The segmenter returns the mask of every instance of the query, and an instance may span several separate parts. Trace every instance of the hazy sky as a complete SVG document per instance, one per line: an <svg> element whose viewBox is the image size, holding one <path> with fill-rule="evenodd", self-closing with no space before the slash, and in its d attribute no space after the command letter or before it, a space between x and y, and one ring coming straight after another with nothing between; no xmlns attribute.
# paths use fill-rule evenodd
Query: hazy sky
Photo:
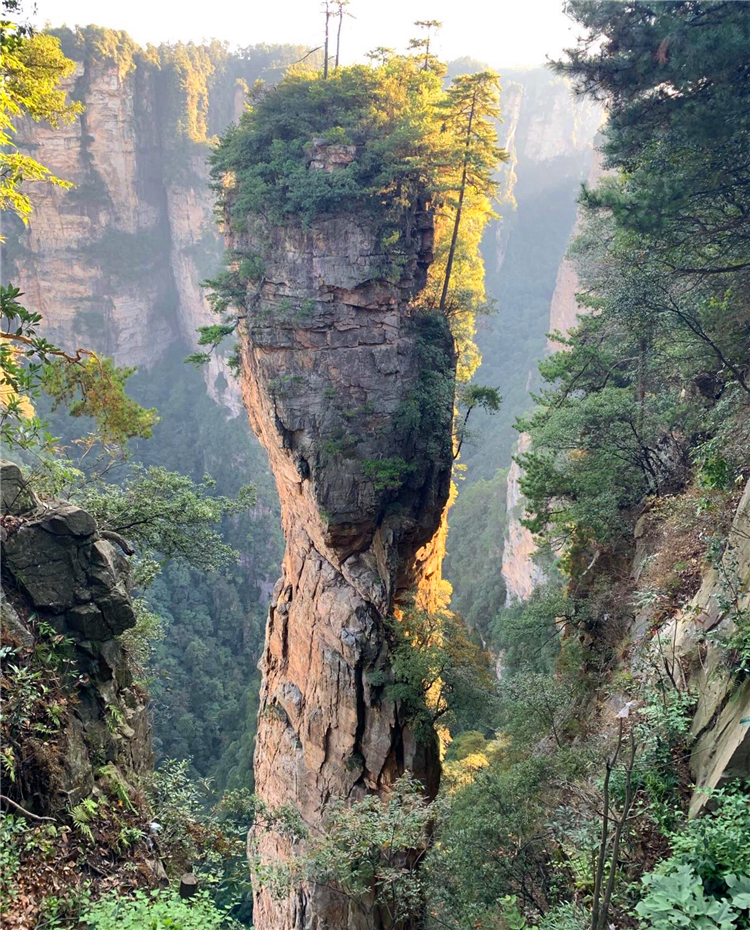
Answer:
<svg viewBox="0 0 750 930"><path fill-rule="evenodd" d="M444 23L435 51L446 59L468 55L499 67L542 65L547 55L556 56L565 45L572 45L571 24L562 11L563 0L352 0L350 10L356 18L346 21L342 44L345 62L362 58L365 52L382 44L402 51L415 32L413 20L438 19ZM84 25L91 23L126 30L138 43L186 40L200 41L211 37L229 41L231 45L291 42L313 47L321 43L320 0L181 0L108 0L37 0L37 23Z"/></svg>

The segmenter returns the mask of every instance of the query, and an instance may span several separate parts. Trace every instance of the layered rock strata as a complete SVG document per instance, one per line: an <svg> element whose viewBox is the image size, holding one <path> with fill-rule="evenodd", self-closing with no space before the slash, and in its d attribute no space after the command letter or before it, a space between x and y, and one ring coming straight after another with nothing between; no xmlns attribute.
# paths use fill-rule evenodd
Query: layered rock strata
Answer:
<svg viewBox="0 0 750 930"><path fill-rule="evenodd" d="M281 577L275 587L267 624L255 765L256 790L270 806L292 801L312 829L320 827L330 798L354 800L368 792L383 794L408 769L432 796L440 778L437 742L418 740L399 703L389 700L387 683L391 674L387 620L412 591L424 607L436 600L444 542L441 524L450 487L452 402L455 364L453 345L445 320L414 309L415 297L425 283L433 236L431 216L423 209L399 277L385 275L389 257L382 250L376 228L367 219L344 216L316 221L309 227L275 228L250 218L251 233L229 235L229 247L242 254L261 254L264 276L248 286L247 315L240 335L244 398L253 428L268 452L280 496L286 548ZM255 926L261 930L313 927L323 930L387 926L378 914L366 913L337 891L303 884L281 902L256 888ZM259 855L272 858L294 854L283 837L272 832L257 838Z"/></svg>

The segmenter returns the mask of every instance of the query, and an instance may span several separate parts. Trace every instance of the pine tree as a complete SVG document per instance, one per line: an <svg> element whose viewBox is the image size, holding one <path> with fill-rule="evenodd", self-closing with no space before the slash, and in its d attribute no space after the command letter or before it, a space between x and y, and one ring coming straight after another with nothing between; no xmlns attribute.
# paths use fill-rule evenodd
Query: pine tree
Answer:
<svg viewBox="0 0 750 930"><path fill-rule="evenodd" d="M448 296L466 195L469 188L494 193L495 185L492 178L492 173L500 159L508 156L498 147L494 120L499 119L499 76L490 70L473 74L458 76L448 90L442 106L445 112L445 128L462 141L462 151L460 157L460 179L457 189L457 200L450 247L444 275L439 310L446 312Z"/></svg>

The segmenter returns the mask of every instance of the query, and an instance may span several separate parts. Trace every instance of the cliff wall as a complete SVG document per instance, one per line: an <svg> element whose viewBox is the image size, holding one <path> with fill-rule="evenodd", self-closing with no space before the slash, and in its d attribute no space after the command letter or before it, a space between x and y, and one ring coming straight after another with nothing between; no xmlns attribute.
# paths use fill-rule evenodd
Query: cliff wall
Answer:
<svg viewBox="0 0 750 930"><path fill-rule="evenodd" d="M141 51L126 37L89 27L79 31L59 30L65 52L76 60L76 71L63 85L70 98L82 101L86 111L72 123L54 128L25 119L18 127L17 142L58 176L76 185L72 191L41 184L34 190L34 211L26 228L9 216L7 242L4 247L3 281L13 280L24 292L27 305L43 315L43 335L65 347L87 346L112 357L119 363L153 369L177 342L188 351L196 344L196 328L214 321L200 282L217 271L224 248L214 215L214 195L208 185L209 130L221 133L245 106L241 88L261 76L276 79L284 61L298 58L296 47L260 47L231 55L222 47L171 47ZM203 372L209 395L235 415L242 409L238 390L222 359L213 357ZM97 44L99 33L121 48L116 54ZM206 98L189 96L200 86Z"/></svg>
<svg viewBox="0 0 750 930"><path fill-rule="evenodd" d="M537 548L531 532L520 523L524 513L524 504L520 486L522 471L517 463L513 460L508 474L507 491L507 518L502 563L502 573L506 590L506 605L527 600L535 588L544 581L544 573L534 558ZM580 309L577 302L578 278L573 262L566 253L559 264L549 311L549 333L558 332L566 336L576 324ZM586 182L589 187L595 186L602 174L602 159L599 151L594 151ZM515 448L516 456L529 450L529 436L521 433ZM550 354L560 349L560 344L548 337L546 351ZM570 234L571 242L579 230L577 220Z"/></svg>
<svg viewBox="0 0 750 930"><path fill-rule="evenodd" d="M241 338L243 396L253 428L267 450L278 487L286 545L282 575L275 587L267 624L255 767L256 790L269 805L292 802L312 829L318 826L330 798L355 799L368 792L383 793L407 769L422 781L430 795L436 792L440 773L436 740L418 740L401 707L385 695L390 669L387 619L411 591L425 607L437 602L442 548L441 523L450 488L452 403L455 362L452 340L444 319L411 310L410 300L424 285L432 247L432 219L426 211L419 216L411 255L397 282L382 276L384 256L376 230L367 220L348 216L314 221L310 227L270 227L254 219L249 234L229 234L229 246L242 253L260 253L266 270L257 287L251 283ZM262 930L315 926L333 929L363 926L363 913L342 895L318 886L302 886L281 903L258 889L253 921ZM441 375L442 395L432 395L432 416L400 417L406 405L419 404L425 372ZM260 856L288 855L291 851L284 838L272 832L259 839ZM367 927L382 925L370 914Z"/></svg>

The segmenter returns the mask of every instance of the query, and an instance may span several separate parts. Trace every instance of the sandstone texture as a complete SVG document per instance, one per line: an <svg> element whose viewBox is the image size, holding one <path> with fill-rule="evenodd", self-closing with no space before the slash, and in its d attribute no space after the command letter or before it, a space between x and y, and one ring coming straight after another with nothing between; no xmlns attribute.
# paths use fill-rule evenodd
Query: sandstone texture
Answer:
<svg viewBox="0 0 750 930"><path fill-rule="evenodd" d="M443 515L450 488L454 347L445 321L415 310L412 303L424 283L432 246L432 217L424 210L398 281L385 276L387 256L382 253L375 227L365 218L343 216L318 220L309 227L271 227L250 218L250 233L230 235L229 245L242 254L261 254L265 269L261 279L248 285L247 318L241 329L244 398L252 426L268 452L281 500L286 554L270 608L266 636L255 767L257 791L271 806L292 801L312 830L321 825L330 798L356 799L367 792L386 793L395 779L408 769L434 794L439 780L438 746L433 739L418 741L400 707L386 696L390 665L386 620L411 590L422 605L431 606L438 596L440 563L444 549ZM328 930L379 925L336 891L304 885L280 903L262 890L256 891L255 926L261 930L313 927ZM261 856L289 855L292 851L280 835L267 834L259 839ZM325 148L317 145L312 170L329 170Z"/></svg>
<svg viewBox="0 0 750 930"><path fill-rule="evenodd" d="M53 813L73 806L91 794L97 772L104 766L115 765L122 778L149 771L153 765L150 730L144 693L136 684L118 636L135 625L136 619L129 593L129 566L119 549L101 536L90 513L63 501L40 502L28 490L17 466L2 462L2 610L3 644L23 656L37 645L41 623L69 639L72 657L63 683L67 696L55 748L48 739L27 741L15 782L7 787L9 795L19 791L22 801L38 811Z"/></svg>

